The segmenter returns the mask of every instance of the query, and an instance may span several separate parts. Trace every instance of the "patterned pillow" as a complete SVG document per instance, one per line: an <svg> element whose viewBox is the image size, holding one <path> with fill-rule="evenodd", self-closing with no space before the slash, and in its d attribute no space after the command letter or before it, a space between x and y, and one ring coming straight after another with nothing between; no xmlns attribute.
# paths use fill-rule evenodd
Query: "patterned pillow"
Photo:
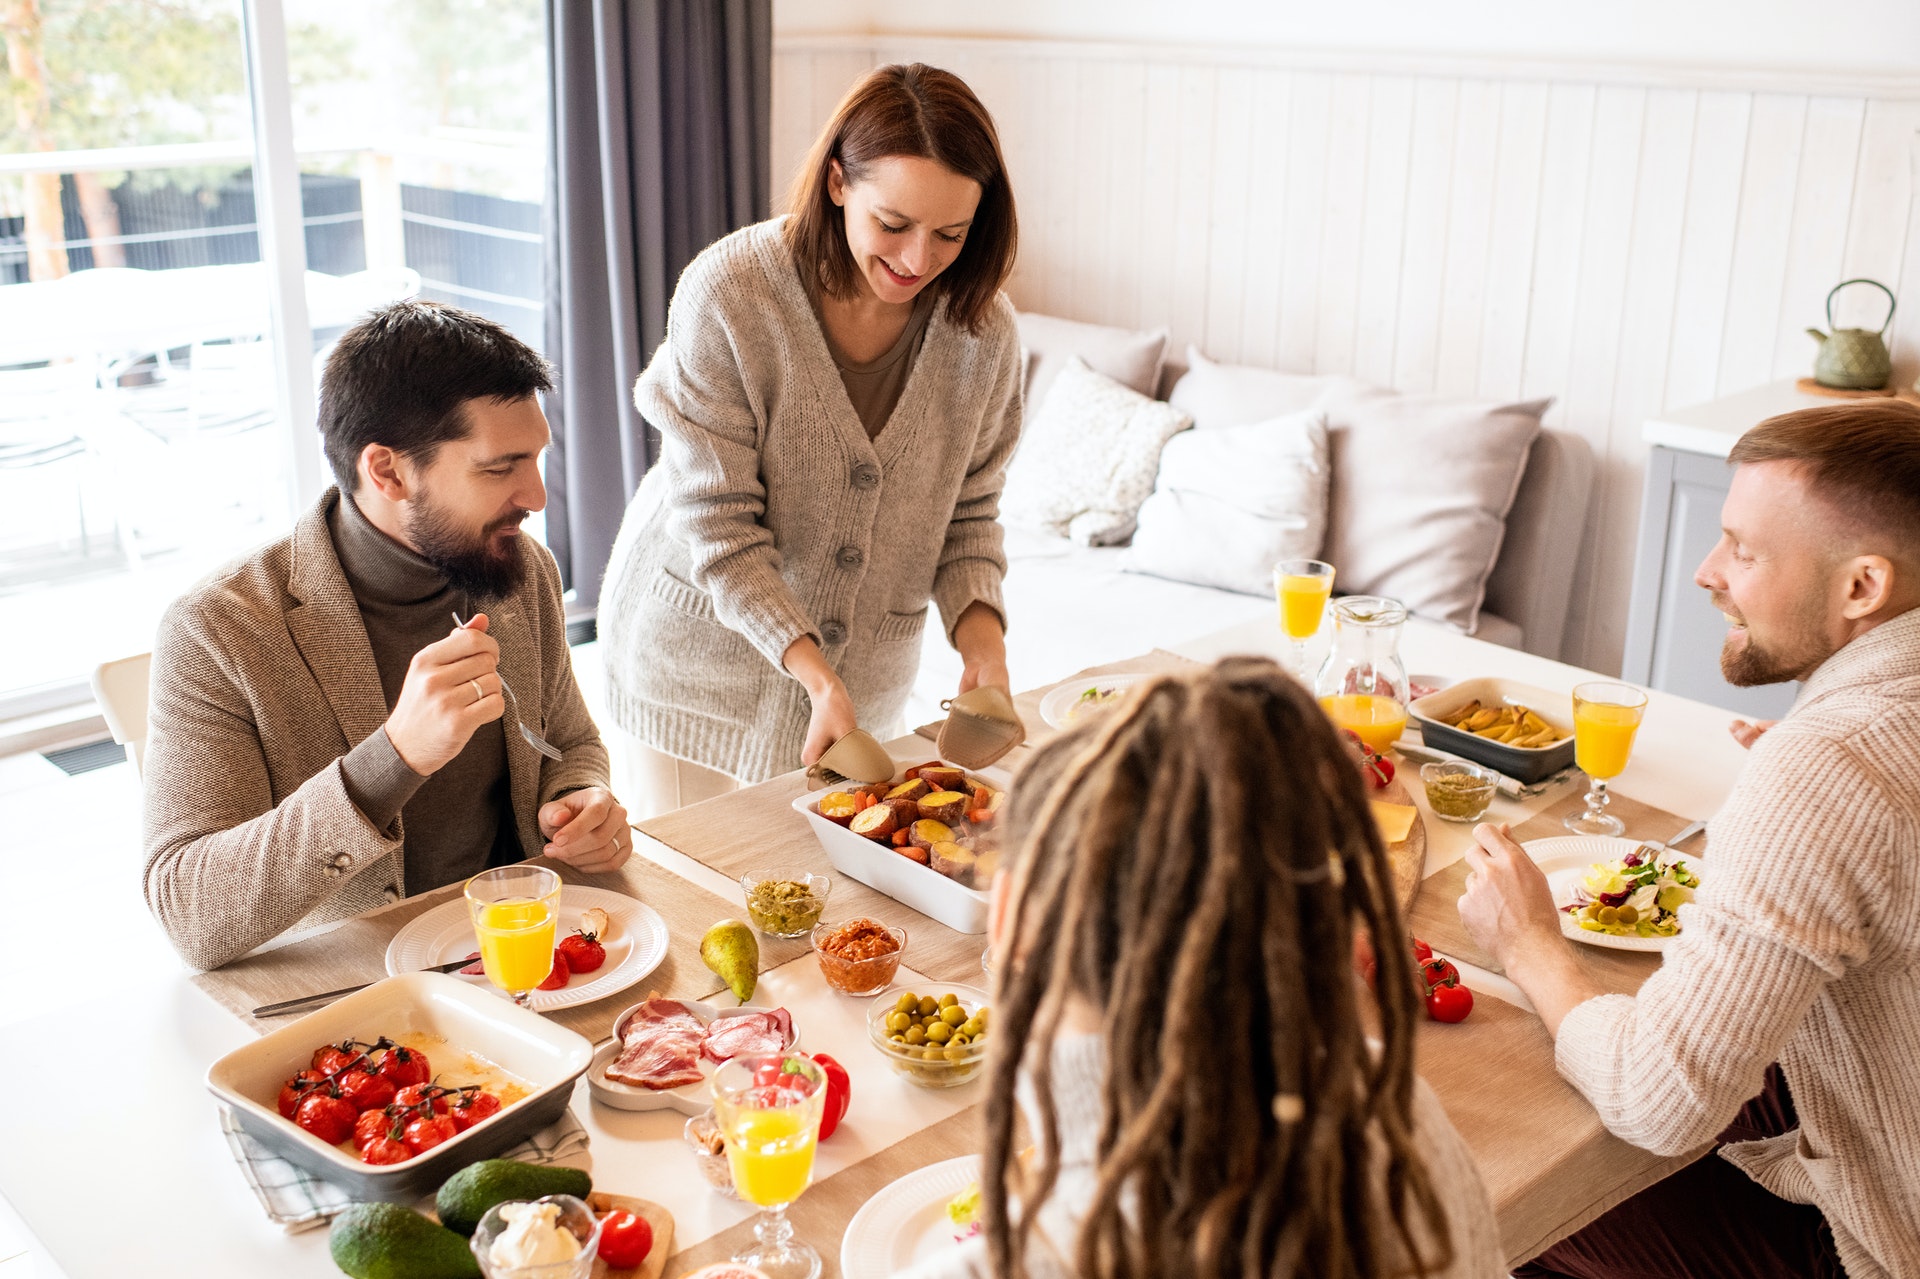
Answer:
<svg viewBox="0 0 1920 1279"><path fill-rule="evenodd" d="M1152 492L1165 441L1191 426L1191 417L1088 368L1077 356L1062 368L1032 421L1007 476L1001 506L1007 523L1046 529L1083 545L1114 545L1131 537L1139 507Z"/></svg>

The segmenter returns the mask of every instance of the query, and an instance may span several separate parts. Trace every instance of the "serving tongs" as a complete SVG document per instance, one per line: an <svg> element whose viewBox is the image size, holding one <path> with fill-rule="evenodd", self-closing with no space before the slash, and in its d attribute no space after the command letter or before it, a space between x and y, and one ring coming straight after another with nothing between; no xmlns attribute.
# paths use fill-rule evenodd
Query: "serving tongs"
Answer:
<svg viewBox="0 0 1920 1279"><path fill-rule="evenodd" d="M963 769L982 769L999 760L1025 739L1026 731L1009 694L997 685L982 685L941 703L948 716L937 735L936 749L942 759Z"/></svg>
<svg viewBox="0 0 1920 1279"><path fill-rule="evenodd" d="M869 732L856 728L835 741L806 772L810 789L834 785L847 780L869 783L887 782L892 779L895 769L893 758Z"/></svg>

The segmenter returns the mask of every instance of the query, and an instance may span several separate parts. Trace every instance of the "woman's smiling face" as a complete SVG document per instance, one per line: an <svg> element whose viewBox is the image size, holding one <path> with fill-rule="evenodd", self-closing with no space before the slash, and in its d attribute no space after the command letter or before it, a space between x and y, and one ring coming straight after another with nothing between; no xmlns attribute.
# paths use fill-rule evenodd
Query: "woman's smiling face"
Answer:
<svg viewBox="0 0 1920 1279"><path fill-rule="evenodd" d="M959 256L982 194L980 185L933 160L911 156L888 156L869 164L857 182L848 183L839 161L832 161L828 184L830 198L843 209L847 240L863 289L884 303L908 303Z"/></svg>

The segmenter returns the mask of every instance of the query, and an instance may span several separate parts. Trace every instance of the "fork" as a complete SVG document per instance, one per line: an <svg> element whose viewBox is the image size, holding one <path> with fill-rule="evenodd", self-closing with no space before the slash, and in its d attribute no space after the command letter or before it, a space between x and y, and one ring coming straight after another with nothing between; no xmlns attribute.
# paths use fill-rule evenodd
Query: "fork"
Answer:
<svg viewBox="0 0 1920 1279"><path fill-rule="evenodd" d="M527 726L518 709L518 698L496 668L495 676L499 679L504 697L508 702L520 733L525 741L542 756L557 762L563 760L563 755L545 739ZM455 610L451 615L457 626L463 629L468 625Z"/></svg>

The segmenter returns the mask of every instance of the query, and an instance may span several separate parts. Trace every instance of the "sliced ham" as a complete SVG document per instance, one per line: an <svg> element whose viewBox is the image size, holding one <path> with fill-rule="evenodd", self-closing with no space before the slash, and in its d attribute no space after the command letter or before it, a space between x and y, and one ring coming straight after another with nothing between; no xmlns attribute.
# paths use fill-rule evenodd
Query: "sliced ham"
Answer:
<svg viewBox="0 0 1920 1279"><path fill-rule="evenodd" d="M682 1002L653 998L640 1005L628 1019L622 1035L622 1050L604 1072L609 1080L646 1089L663 1090L701 1081L703 1077L699 1062L706 1029Z"/></svg>
<svg viewBox="0 0 1920 1279"><path fill-rule="evenodd" d="M779 1053L789 1046L792 1039L790 1014L783 1008L765 1012L715 1019L709 1027L701 1051L709 1060L717 1064L735 1057Z"/></svg>

